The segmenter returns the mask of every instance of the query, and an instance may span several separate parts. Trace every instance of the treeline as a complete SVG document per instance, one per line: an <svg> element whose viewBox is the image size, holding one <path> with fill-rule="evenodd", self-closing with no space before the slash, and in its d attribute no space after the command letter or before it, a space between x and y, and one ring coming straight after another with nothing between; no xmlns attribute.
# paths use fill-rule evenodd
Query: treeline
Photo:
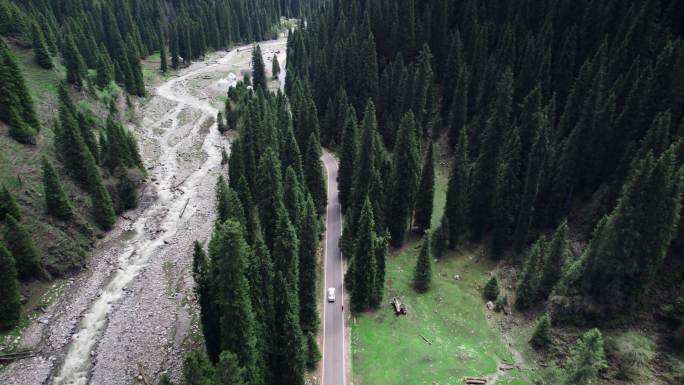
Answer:
<svg viewBox="0 0 684 385"><path fill-rule="evenodd" d="M672 244L682 244L681 205L684 114L684 7L680 1L660 0L601 1L529 0L507 4L492 0L447 1L336 0L308 20L306 26L294 32L288 43L288 92L292 93L297 85L311 91L321 124L322 142L340 148L340 195L346 212L345 247L353 268L358 261L352 249L365 220L360 213L369 199L377 234L388 234L393 245L400 246L408 229L426 230L425 202L417 190L421 176L421 155L443 132L448 138L453 154L445 214L439 227L431 230L435 250L457 247L467 240L487 242L492 259L514 258L524 251L527 256L521 282L522 303L536 304L548 297L553 322L593 323L618 314L628 315L645 303ZM552 249L558 246L539 239L528 253L529 244L568 217L575 232L592 239L580 256ZM355 118L363 121L355 133ZM545 279L540 272L550 270Z"/></svg>
<svg viewBox="0 0 684 385"><path fill-rule="evenodd" d="M281 93L275 94L267 91L263 59L260 48L256 46L253 52L253 73L229 91L225 114L219 115L218 127L238 128L239 136L232 144L228 164L228 184L222 175L217 184L217 223L207 251L199 242L194 244L193 269L198 299L201 306L201 321L208 359L201 353L189 353L185 364L186 380L192 384L304 384L306 368L314 368L320 358L317 337L320 324L316 292L320 237L322 230L319 215L326 207L326 193L317 125L301 126L295 131L293 122L303 117L306 107L314 102L307 95L289 100ZM224 122L221 115L236 116L234 124Z"/></svg>

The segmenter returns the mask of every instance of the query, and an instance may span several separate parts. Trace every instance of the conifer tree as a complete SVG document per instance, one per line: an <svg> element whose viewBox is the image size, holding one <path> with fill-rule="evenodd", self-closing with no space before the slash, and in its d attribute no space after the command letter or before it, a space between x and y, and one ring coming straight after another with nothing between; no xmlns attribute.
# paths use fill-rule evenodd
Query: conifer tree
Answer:
<svg viewBox="0 0 684 385"><path fill-rule="evenodd" d="M68 34L65 38L63 56L67 72L66 79L68 83L72 84L78 88L82 87L86 73L87 68L79 50L77 48L72 36Z"/></svg>
<svg viewBox="0 0 684 385"><path fill-rule="evenodd" d="M246 277L247 261L249 249L245 241L241 224L233 220L228 220L216 228L209 245L209 254L212 261L212 280L215 300L220 317L220 346L222 351L228 350L234 352L238 356L239 365L245 368L245 377L249 383L261 383L263 379L263 364L257 348L256 321L249 294L250 287Z"/></svg>
<svg viewBox="0 0 684 385"><path fill-rule="evenodd" d="M370 300L372 292L376 289L374 279L376 273L375 258L373 253L375 240L375 225L372 206L369 199L366 197L360 215L356 233L357 234L350 268L347 273L351 286L351 306L353 311L358 312L366 310L370 307Z"/></svg>
<svg viewBox="0 0 684 385"><path fill-rule="evenodd" d="M11 107L9 111L10 132L10 136L18 142L25 144L35 144L36 142L35 138L36 132L24 121L16 107Z"/></svg>
<svg viewBox="0 0 684 385"><path fill-rule="evenodd" d="M282 273L283 277L290 284L287 286L293 290L292 305L296 307L298 313L297 317L299 320L299 240L296 232L285 209L281 208L277 214L277 223L275 231L275 239L271 250L274 267L274 271Z"/></svg>
<svg viewBox="0 0 684 385"><path fill-rule="evenodd" d="M514 229L518 212L519 203L522 186L519 178L520 172L520 139L518 130L516 128L510 133L506 147L503 151L501 165L498 171L493 205L494 225L492 240L492 254L495 259L500 259L505 248L509 246Z"/></svg>
<svg viewBox="0 0 684 385"><path fill-rule="evenodd" d="M33 100L26 86L24 78L16 59L12 52L2 39L0 40L0 119L12 126L17 126L16 131L16 137L21 141L28 143L33 143L33 135L41 128L35 110Z"/></svg>
<svg viewBox="0 0 684 385"><path fill-rule="evenodd" d="M311 197L307 197L302 214L302 225L299 234L299 292L300 314L300 324L304 333L315 334L318 330L320 321L318 315L316 283L317 279L318 261L319 229L318 230L319 219L313 201Z"/></svg>
<svg viewBox="0 0 684 385"><path fill-rule="evenodd" d="M96 80L97 86L101 89L103 89L113 81L114 77L114 71L113 64L105 48L102 46L99 53L97 58L96 69Z"/></svg>
<svg viewBox="0 0 684 385"><path fill-rule="evenodd" d="M305 185L303 162L302 155L294 134L289 117L288 118L288 125L285 133L283 133L284 138L284 142L281 146L281 157L282 167L286 169L291 166L300 183Z"/></svg>
<svg viewBox="0 0 684 385"><path fill-rule="evenodd" d="M214 384L248 385L249 383L246 377L245 369L240 364L237 355L227 350L221 353L215 371Z"/></svg>
<svg viewBox="0 0 684 385"><path fill-rule="evenodd" d="M498 298L500 293L500 289L497 277L496 276L492 276L485 286L483 291L483 295L486 300L491 301L496 301Z"/></svg>
<svg viewBox="0 0 684 385"><path fill-rule="evenodd" d="M111 197L107 189L103 184L98 171L94 189L91 193L91 200L93 208L93 216L96 224L103 230L110 230L116 221L116 214L114 210Z"/></svg>
<svg viewBox="0 0 684 385"><path fill-rule="evenodd" d="M353 176L355 168L358 144L358 131L356 118L356 114L352 107L346 111L346 118L342 135L342 140L340 154L340 160L338 174L338 179L339 199L343 211L346 211L350 203L353 181Z"/></svg>
<svg viewBox="0 0 684 385"><path fill-rule="evenodd" d="M414 272L414 276L413 285L415 290L420 293L426 293L430 288L432 280L432 269L431 236L428 232L423 239Z"/></svg>
<svg viewBox="0 0 684 385"><path fill-rule="evenodd" d="M272 370L279 382L284 384L299 385L304 385L306 356L304 351L306 342L300 328L297 305L293 297L295 294L290 282L284 277L282 272L276 270L274 282L275 303L274 310L280 321L275 323Z"/></svg>
<svg viewBox="0 0 684 385"><path fill-rule="evenodd" d="M6 216L10 215L18 220L22 219L21 211L15 199L4 184L0 190L0 220L6 219Z"/></svg>
<svg viewBox="0 0 684 385"><path fill-rule="evenodd" d="M461 131L467 122L468 112L468 71L464 68L460 70L458 77L458 82L455 87L449 114L449 137L451 145L455 147L458 143Z"/></svg>
<svg viewBox="0 0 684 385"><path fill-rule="evenodd" d="M550 338L550 334L551 324L549 314L545 313L539 320L532 336L529 342L534 348L538 349L547 347L551 341Z"/></svg>
<svg viewBox="0 0 684 385"><path fill-rule="evenodd" d="M258 169L257 181L254 198L258 209L260 221L263 227L264 235L264 240L272 252L279 211L284 209L281 170L280 162L271 148L267 148L260 161Z"/></svg>
<svg viewBox="0 0 684 385"><path fill-rule="evenodd" d="M383 298L386 270L386 260L389 254L388 235L376 235L375 240L374 252L375 262L375 268L376 268L374 280L375 289L371 299L371 307L376 308L381 304Z"/></svg>
<svg viewBox="0 0 684 385"><path fill-rule="evenodd" d="M434 167L433 143L431 142L428 148L427 154L426 154L421 174L421 178L417 194L415 209L415 217L414 222L419 232L424 232L428 230L431 225L434 201L434 182L435 178Z"/></svg>
<svg viewBox="0 0 684 385"><path fill-rule="evenodd" d="M277 55L274 55L273 57L272 68L272 75L274 79L278 79L279 75L281 70Z"/></svg>
<svg viewBox="0 0 684 385"><path fill-rule="evenodd" d="M218 362L221 342L219 324L219 315L212 289L212 284L209 263L207 256L201 244L196 240L193 245L193 277L195 282L195 286L194 290L200 306L200 318L206 349L210 359L214 362Z"/></svg>
<svg viewBox="0 0 684 385"><path fill-rule="evenodd" d="M191 351L185 354L183 368L184 376L188 381L188 385L209 385L213 384L214 378L214 367L204 354L197 350Z"/></svg>
<svg viewBox="0 0 684 385"><path fill-rule="evenodd" d="M467 230L466 221L468 210L468 187L469 181L467 139L465 127L461 127L447 188L447 194L445 211L444 215L448 222L448 243L450 248L453 249L457 246Z"/></svg>
<svg viewBox="0 0 684 385"><path fill-rule="evenodd" d="M583 335L571 353L571 356L566 365L566 373L564 385L590 385L595 383L598 379L599 373L607 367L607 363L605 355L602 335L598 329L591 329Z"/></svg>
<svg viewBox="0 0 684 385"><path fill-rule="evenodd" d="M216 189L217 199L217 211L219 223L222 223L229 219L236 221L244 226L246 222L243 206L236 192L227 185L223 176L219 176Z"/></svg>
<svg viewBox="0 0 684 385"><path fill-rule="evenodd" d="M18 275L21 280L27 280L36 276L39 272L41 268L41 256L28 230L11 215L6 215L5 220L6 225L4 235L4 241L7 248L16 261L16 266Z"/></svg>
<svg viewBox="0 0 684 385"><path fill-rule="evenodd" d="M14 258L8 250L0 242L0 330L8 330L16 326L20 318L21 312L21 306L18 283L18 275Z"/></svg>
<svg viewBox="0 0 684 385"><path fill-rule="evenodd" d="M45 42L42 32L35 21L31 25L32 46L34 53L34 57L38 65L45 69L53 69L53 63L47 48Z"/></svg>
<svg viewBox="0 0 684 385"><path fill-rule="evenodd" d="M42 162L43 180L45 201L48 212L55 217L62 220L70 220L73 216L73 207L69 199L64 190L58 175L52 163L45 157L43 157Z"/></svg>
<svg viewBox="0 0 684 385"><path fill-rule="evenodd" d="M170 32L170 45L171 67L176 71L179 67L179 41L177 27L175 23L172 22Z"/></svg>
<svg viewBox="0 0 684 385"><path fill-rule="evenodd" d="M321 358L321 354L319 349L316 335L310 332L306 334L307 355L306 358L306 367L310 370L314 370Z"/></svg>
<svg viewBox="0 0 684 385"><path fill-rule="evenodd" d="M162 35L160 50L160 70L162 73L166 73L168 69L167 57L165 43Z"/></svg>
<svg viewBox="0 0 684 385"><path fill-rule="evenodd" d="M546 247L546 243L543 236L536 241L528 255L523 268L522 275L518 283L515 304L516 308L522 310L527 309L539 299L539 288L541 276L541 272L543 268L543 260Z"/></svg>
<svg viewBox="0 0 684 385"><path fill-rule="evenodd" d="M327 196L326 181L323 172L321 159L321 148L317 132L313 132L309 137L307 149L304 159L304 175L306 180L306 184L316 206L317 211L320 213L324 211L327 203Z"/></svg>
<svg viewBox="0 0 684 385"><path fill-rule="evenodd" d="M419 167L420 162L415 134L416 130L416 125L413 113L409 111L402 119L397 137L393 156L394 160L392 172L392 185L390 201L390 208L387 214L387 223L391 237L391 242L393 246L397 247L402 245L408 227L412 221L412 216L419 180Z"/></svg>
<svg viewBox="0 0 684 385"><path fill-rule="evenodd" d="M158 384L161 385L175 385L167 374L162 374L162 376L161 376Z"/></svg>
<svg viewBox="0 0 684 385"><path fill-rule="evenodd" d="M297 230L300 237L302 236L301 227L304 220L303 214L305 209L305 194L302 188L293 167L288 167L285 173L286 174L284 184L284 202L290 219L295 229Z"/></svg>
<svg viewBox="0 0 684 385"><path fill-rule="evenodd" d="M543 270L540 283L540 291L543 296L547 296L551 291L561 277L568 257L569 251L568 228L567 221L563 221L557 228L548 246L545 258Z"/></svg>
<svg viewBox="0 0 684 385"><path fill-rule="evenodd" d="M262 50L258 44L253 50L252 57L252 83L255 90L260 89L267 92L267 78L265 72L265 68L263 59Z"/></svg>

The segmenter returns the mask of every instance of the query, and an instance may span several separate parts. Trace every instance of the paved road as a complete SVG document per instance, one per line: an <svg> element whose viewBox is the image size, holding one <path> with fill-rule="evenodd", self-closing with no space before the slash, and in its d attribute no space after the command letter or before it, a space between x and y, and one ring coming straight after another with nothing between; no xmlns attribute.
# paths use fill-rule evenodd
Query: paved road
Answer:
<svg viewBox="0 0 684 385"><path fill-rule="evenodd" d="M323 385L345 385L344 336L344 320L342 306L344 302L342 257L338 245L342 230L342 218L338 195L337 177L338 173L338 161L325 149L322 157L327 173L327 194L328 204L326 214L325 267L324 294L324 309L323 322L324 326L323 355ZM327 302L327 291L329 287L334 287L336 292L336 300L332 303Z"/></svg>

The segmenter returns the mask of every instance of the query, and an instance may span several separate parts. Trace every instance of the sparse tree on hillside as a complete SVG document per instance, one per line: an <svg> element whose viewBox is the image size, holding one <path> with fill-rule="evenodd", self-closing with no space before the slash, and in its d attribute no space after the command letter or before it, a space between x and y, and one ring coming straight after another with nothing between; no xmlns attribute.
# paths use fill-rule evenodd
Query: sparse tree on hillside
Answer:
<svg viewBox="0 0 684 385"><path fill-rule="evenodd" d="M14 258L8 250L0 242L0 330L7 330L12 328L19 322L21 310L21 305L18 286L16 264Z"/></svg>
<svg viewBox="0 0 684 385"><path fill-rule="evenodd" d="M8 214L18 220L21 220L22 216L18 205L15 199L6 186L2 186L0 190L0 220L4 220Z"/></svg>
<svg viewBox="0 0 684 385"><path fill-rule="evenodd" d="M428 232L422 240L420 252L418 256L414 274L413 286L418 293L426 293L430 288L432 280L432 267L431 236Z"/></svg>
<svg viewBox="0 0 684 385"><path fill-rule="evenodd" d="M252 59L252 82L254 89L261 89L265 92L267 89L267 80L265 72L265 68L263 59L262 50L258 44L253 50Z"/></svg>
<svg viewBox="0 0 684 385"><path fill-rule="evenodd" d="M38 26L36 22L31 23L31 27L32 47L34 52L34 56L37 64L45 69L53 69L53 63L47 48L45 42L42 32Z"/></svg>
<svg viewBox="0 0 684 385"><path fill-rule="evenodd" d="M529 342L534 348L538 349L547 347L551 341L550 336L551 323L548 313L545 313L539 320L536 327L534 332Z"/></svg>
<svg viewBox="0 0 684 385"><path fill-rule="evenodd" d="M592 329L585 333L574 348L566 365L566 373L564 385L590 385L595 384L601 371L608 367L605 355L602 335L598 329Z"/></svg>
<svg viewBox="0 0 684 385"><path fill-rule="evenodd" d="M274 79L278 79L279 75L281 70L277 55L274 55L273 57L272 70L272 75Z"/></svg>
<svg viewBox="0 0 684 385"><path fill-rule="evenodd" d="M36 276L39 272L41 268L41 255L35 243L27 229L11 215L6 215L5 221L6 223L4 235L4 241L7 248L15 260L19 278L23 280L27 280Z"/></svg>
<svg viewBox="0 0 684 385"><path fill-rule="evenodd" d="M48 212L55 217L62 220L70 220L73 216L73 207L63 188L57 172L51 162L45 157L43 157L42 162L43 180L45 201Z"/></svg>
<svg viewBox="0 0 684 385"><path fill-rule="evenodd" d="M523 310L528 308L539 299L539 288L544 259L544 255L546 248L546 241L542 235L535 243L529 253L524 265L521 278L518 283L515 306L519 309Z"/></svg>
<svg viewBox="0 0 684 385"><path fill-rule="evenodd" d="M497 277L496 276L492 276L485 286L483 292L484 298L489 301L496 301L500 293L500 289Z"/></svg>

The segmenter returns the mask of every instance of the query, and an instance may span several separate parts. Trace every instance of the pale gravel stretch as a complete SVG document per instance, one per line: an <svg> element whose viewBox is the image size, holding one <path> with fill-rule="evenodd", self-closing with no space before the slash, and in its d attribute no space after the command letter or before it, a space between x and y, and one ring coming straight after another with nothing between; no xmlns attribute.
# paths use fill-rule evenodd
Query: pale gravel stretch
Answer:
<svg viewBox="0 0 684 385"><path fill-rule="evenodd" d="M38 352L35 357L16 362L0 370L0 385L79 384L103 385L136 384L140 369L154 381L165 371L176 380L181 376L183 344L196 326L192 321L197 312L192 287L191 266L192 241L205 241L210 237L215 217L214 188L219 174L226 171L221 165L221 148L229 148L229 142L217 132L214 117L218 111L211 103L200 80L225 77L229 73L249 69L250 45L227 52L212 54L205 61L195 63L157 88L153 96L141 110L142 123L135 129L149 177L140 207L118 222L116 228L99 243L84 271L72 279L63 294L22 334L20 346ZM285 65L286 38L282 36L277 40L260 43L266 58L277 51L281 65Z"/></svg>

